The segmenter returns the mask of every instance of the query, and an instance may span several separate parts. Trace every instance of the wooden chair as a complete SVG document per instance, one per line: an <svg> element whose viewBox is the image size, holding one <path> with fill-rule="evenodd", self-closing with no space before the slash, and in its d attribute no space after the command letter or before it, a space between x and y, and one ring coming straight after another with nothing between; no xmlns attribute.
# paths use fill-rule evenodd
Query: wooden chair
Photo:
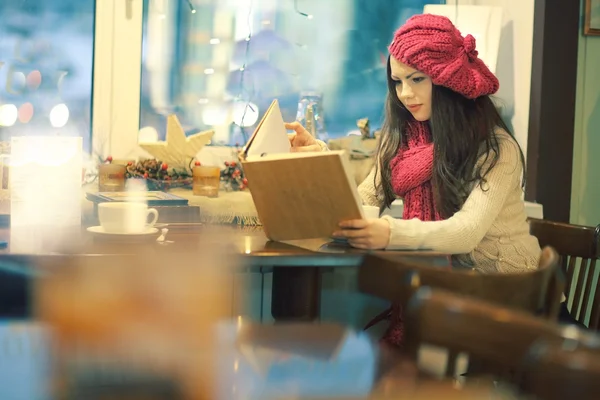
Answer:
<svg viewBox="0 0 600 400"><path fill-rule="evenodd" d="M525 271L518 274L483 274L476 271L435 267L422 263L393 259L385 255L367 255L359 268L358 275L358 289L362 292L404 305L418 287L425 286L441 288L512 308L534 313L541 313L545 316L552 319L557 316L560 304L560 297L564 284L564 279L558 267L559 255L549 246L543 250L538 269Z"/></svg>
<svg viewBox="0 0 600 400"><path fill-rule="evenodd" d="M535 317L528 313L480 300L475 302L472 298L436 288L422 287L414 295L409 302L405 315L407 348L416 349L422 344L427 344L441 346L453 353L466 353L481 363L479 373L483 372L510 379L515 384L520 384L518 376L511 373L517 371L533 345L542 340L546 343L561 343L568 338L589 349L595 347L599 338L573 326L563 326L551 321Z"/></svg>
<svg viewBox="0 0 600 400"><path fill-rule="evenodd" d="M596 260L600 257L600 225L593 227L582 226L529 218L530 233L538 238L540 246L551 246L557 251L561 258L560 262L566 277L565 295L567 299L567 304L571 303L571 315L578 321L596 331L600 329L600 286L593 287L594 279L597 274ZM588 314L590 314L589 321L585 321Z"/></svg>
<svg viewBox="0 0 600 400"><path fill-rule="evenodd" d="M540 400L560 400L565 399L594 400L599 397L600 389L600 340L596 340L591 347L587 342L584 346L574 338L567 337L561 342L541 340L532 347L525 358L522 388L524 392Z"/></svg>
<svg viewBox="0 0 600 400"><path fill-rule="evenodd" d="M525 271L518 274L484 274L471 270L456 270L431 266L415 262L403 261L380 255L367 255L359 268L358 277L358 288L361 292L377 296L405 307L408 300L420 286L427 286L443 289L490 302L509 308L540 315L551 320L555 320L559 312L561 296L564 289L564 280L558 264L558 254L550 247L543 250L538 269ZM446 368L446 376L454 376L457 353L450 352Z"/></svg>

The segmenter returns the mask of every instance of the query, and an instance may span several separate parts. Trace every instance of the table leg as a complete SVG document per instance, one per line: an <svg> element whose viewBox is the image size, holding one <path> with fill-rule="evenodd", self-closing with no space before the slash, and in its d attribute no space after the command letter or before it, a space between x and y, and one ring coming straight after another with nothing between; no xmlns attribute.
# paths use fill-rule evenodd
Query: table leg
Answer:
<svg viewBox="0 0 600 400"><path fill-rule="evenodd" d="M273 268L271 311L272 317L276 322L291 321L313 321L320 318L321 276L321 270L317 267L277 267Z"/></svg>

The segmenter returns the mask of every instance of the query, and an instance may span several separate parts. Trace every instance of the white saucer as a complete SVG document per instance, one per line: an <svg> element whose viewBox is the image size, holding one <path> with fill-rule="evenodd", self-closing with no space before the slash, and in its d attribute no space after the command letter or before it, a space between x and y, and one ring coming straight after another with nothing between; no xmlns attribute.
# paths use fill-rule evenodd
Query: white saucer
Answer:
<svg viewBox="0 0 600 400"><path fill-rule="evenodd" d="M124 233L106 232L102 226L95 226L87 228L88 232L104 236L149 236L158 233L158 228L154 227L147 227L144 231L140 232L132 233Z"/></svg>

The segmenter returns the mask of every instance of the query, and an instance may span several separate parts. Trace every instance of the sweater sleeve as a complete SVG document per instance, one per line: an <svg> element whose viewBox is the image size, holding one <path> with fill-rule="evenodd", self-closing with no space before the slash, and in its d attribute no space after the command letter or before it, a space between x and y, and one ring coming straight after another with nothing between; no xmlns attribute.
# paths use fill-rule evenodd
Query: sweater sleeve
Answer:
<svg viewBox="0 0 600 400"><path fill-rule="evenodd" d="M498 135L500 155L496 163L486 176L486 181L481 185L477 184L469 195L462 208L447 220L439 221L421 221L417 219L404 220L383 216L390 222L390 240L387 249L417 249L437 251L450 254L464 254L472 252L484 237L501 211L510 192L520 186L522 170L519 148L515 141L506 134ZM483 165L483 159L479 159L479 165Z"/></svg>
<svg viewBox="0 0 600 400"><path fill-rule="evenodd" d="M376 169L374 166L371 171L363 181L358 187L358 192L364 205L374 206L381 207L383 203L377 195L376 183L375 179L376 173Z"/></svg>
<svg viewBox="0 0 600 400"><path fill-rule="evenodd" d="M328 151L329 151L329 149L327 145L324 141L317 139L315 139L318 145L320 146L321 152Z"/></svg>

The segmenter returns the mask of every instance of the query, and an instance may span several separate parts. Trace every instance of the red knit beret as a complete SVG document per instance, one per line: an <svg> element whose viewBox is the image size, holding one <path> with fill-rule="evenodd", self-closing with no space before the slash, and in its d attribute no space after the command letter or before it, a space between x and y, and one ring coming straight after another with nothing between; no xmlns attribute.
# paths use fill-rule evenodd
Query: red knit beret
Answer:
<svg viewBox="0 0 600 400"><path fill-rule="evenodd" d="M475 47L475 38L469 34L463 37L460 32L447 17L429 14L414 15L395 32L394 38L389 47L390 54L398 60L430 76L434 84L446 87L471 99L495 93L499 87L499 81L479 57Z"/></svg>

